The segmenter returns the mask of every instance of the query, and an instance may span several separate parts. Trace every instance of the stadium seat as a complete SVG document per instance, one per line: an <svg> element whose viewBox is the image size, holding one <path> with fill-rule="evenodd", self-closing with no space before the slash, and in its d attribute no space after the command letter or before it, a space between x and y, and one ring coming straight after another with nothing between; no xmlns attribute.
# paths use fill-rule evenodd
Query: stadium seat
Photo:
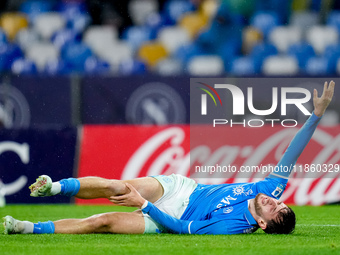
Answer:
<svg viewBox="0 0 340 255"><path fill-rule="evenodd" d="M225 72L223 60L218 56L216 55L207 55L203 56L196 56L194 57L188 62L187 67L188 72L190 75L199 76L214 76L221 75Z"/></svg>
<svg viewBox="0 0 340 255"><path fill-rule="evenodd" d="M189 1L181 0L170 0L165 3L163 10L163 16L165 17L166 23L166 24L171 25L172 25L176 24L185 13L191 12L195 10L195 6Z"/></svg>
<svg viewBox="0 0 340 255"><path fill-rule="evenodd" d="M156 64L155 71L156 73L163 76L174 76L182 74L183 70L183 64L177 59L171 58L160 61L157 65Z"/></svg>
<svg viewBox="0 0 340 255"><path fill-rule="evenodd" d="M3 29L0 28L0 44L4 44L8 43L7 37L6 34Z"/></svg>
<svg viewBox="0 0 340 255"><path fill-rule="evenodd" d="M41 14L36 17L33 23L33 27L40 35L44 40L50 40L53 34L59 30L63 29L66 25L66 21L64 17L60 14L55 12L50 12L42 14Z"/></svg>
<svg viewBox="0 0 340 255"><path fill-rule="evenodd" d="M312 45L314 49L317 54L323 54L324 51L327 46L332 44L336 44L338 41L338 33L336 29L332 27L326 26L315 26L310 28L307 32L306 37L307 42Z"/></svg>
<svg viewBox="0 0 340 255"><path fill-rule="evenodd" d="M6 13L1 16L0 21L0 25L3 30L6 34L8 38L8 39L13 40L16 36L16 35L19 31L28 27L28 21L25 16L19 13Z"/></svg>
<svg viewBox="0 0 340 255"><path fill-rule="evenodd" d="M8 43L6 44L0 44L0 58L1 62L0 67L0 71L7 71L11 69L12 64L16 59L21 58L25 55L23 53L19 46L13 43Z"/></svg>
<svg viewBox="0 0 340 255"><path fill-rule="evenodd" d="M178 24L179 24L179 26L187 30L191 38L195 38L198 33L202 31L207 27L208 23L208 17L205 16L197 12L193 12L195 13L189 13L184 15L180 20Z"/></svg>
<svg viewBox="0 0 340 255"><path fill-rule="evenodd" d="M253 27L247 27L243 29L242 34L242 53L246 55L250 53L252 48L257 44L261 43L263 39L262 33L257 29Z"/></svg>
<svg viewBox="0 0 340 255"><path fill-rule="evenodd" d="M11 69L12 73L19 75L20 74L37 74L37 68L34 62L28 59L22 58L18 58L20 59L16 59L12 64Z"/></svg>
<svg viewBox="0 0 340 255"><path fill-rule="evenodd" d="M187 30L178 26L173 26L169 27L166 27L160 30L158 36L157 40L163 44L166 47L167 51L171 54L177 50L181 45L185 45L190 43L191 40Z"/></svg>
<svg viewBox="0 0 340 255"><path fill-rule="evenodd" d="M16 36L16 41L23 51L24 51L32 45L41 41L41 37L39 35L34 29L30 28L26 29L24 29L19 31Z"/></svg>
<svg viewBox="0 0 340 255"><path fill-rule="evenodd" d="M72 20L79 15L83 15L88 13L88 10L85 2L81 1L60 1L57 8L58 12L62 14L65 18L68 21Z"/></svg>
<svg viewBox="0 0 340 255"><path fill-rule="evenodd" d="M63 29L58 31L52 36L51 41L58 49L62 48L65 44L75 42L80 42L81 38L81 34L73 30L69 29Z"/></svg>
<svg viewBox="0 0 340 255"><path fill-rule="evenodd" d="M11 66L14 61L19 58L21 58L23 57L23 53L19 47L15 44L8 43L6 44L0 44L0 71L7 71L11 69Z"/></svg>
<svg viewBox="0 0 340 255"><path fill-rule="evenodd" d="M119 66L119 74L126 75L136 75L145 74L147 71L147 67L143 62L136 59L126 59L122 61Z"/></svg>
<svg viewBox="0 0 340 255"><path fill-rule="evenodd" d="M262 65L263 60L267 57L278 54L278 52L275 46L271 44L265 43L261 43L256 45L255 45L252 50L250 56L261 65Z"/></svg>
<svg viewBox="0 0 340 255"><path fill-rule="evenodd" d="M140 26L145 24L147 18L150 14L158 12L158 1L154 0L133 0L129 2L129 4L128 8L130 16L134 24Z"/></svg>
<svg viewBox="0 0 340 255"><path fill-rule="evenodd" d="M44 73L50 75L64 75L72 73L72 67L67 64L66 62L61 59L56 59L47 61L45 66Z"/></svg>
<svg viewBox="0 0 340 255"><path fill-rule="evenodd" d="M33 61L37 67L39 71L40 71L44 70L45 66L48 61L58 59L59 57L59 51L52 43L42 42L40 43L36 43L27 48L25 53L27 58Z"/></svg>
<svg viewBox="0 0 340 255"><path fill-rule="evenodd" d="M334 73L334 69L336 69L330 65L330 62L328 58L321 56L317 56L309 58L306 64L305 70L304 70L306 74L315 76L322 75L329 75Z"/></svg>
<svg viewBox="0 0 340 255"><path fill-rule="evenodd" d="M337 64L338 60L340 56L340 45L338 44L334 44L332 45L328 45L325 49L323 56L329 59L330 63L331 66L335 68Z"/></svg>
<svg viewBox="0 0 340 255"><path fill-rule="evenodd" d="M289 46L288 51L287 49L287 54L296 58L298 62L299 66L302 70L304 69L307 61L310 57L314 57L315 55L315 53L313 48L311 45L301 42L303 43L292 44L294 45Z"/></svg>
<svg viewBox="0 0 340 255"><path fill-rule="evenodd" d="M271 31L273 29L277 26L279 26L281 23L278 16L275 12L271 12L259 11L261 12L257 12L251 17L250 24L250 25L256 28L260 31L261 31L265 39L267 36Z"/></svg>
<svg viewBox="0 0 340 255"><path fill-rule="evenodd" d="M49 12L53 11L55 6L55 2L54 1L38 0L30 0L26 1L23 1L23 2L20 7L20 12L24 13L29 17L29 21L32 22L33 22L36 17L42 13Z"/></svg>
<svg viewBox="0 0 340 255"><path fill-rule="evenodd" d="M165 18L159 13L151 13L147 18L145 24L145 26L152 30L154 35L156 35L158 30L164 26L166 26Z"/></svg>
<svg viewBox="0 0 340 255"><path fill-rule="evenodd" d="M293 12L290 17L289 24L291 26L295 26L299 27L304 31L309 28L316 25L320 24L319 15L320 14L316 12L312 12L302 11L300 12Z"/></svg>
<svg viewBox="0 0 340 255"><path fill-rule="evenodd" d="M232 61L230 70L231 74L238 76L246 76L258 74L260 71L261 66L256 64L256 62L254 59L254 58L247 56L241 56L243 57L238 57L236 58Z"/></svg>
<svg viewBox="0 0 340 255"><path fill-rule="evenodd" d="M61 56L66 65L70 67L73 71L78 72L83 72L84 70L84 64L87 59L93 55L91 50L88 46L83 43L74 42L76 43L71 43L67 44L62 48L61 52Z"/></svg>
<svg viewBox="0 0 340 255"><path fill-rule="evenodd" d="M278 55L280 56L270 56L265 59L262 66L262 73L265 75L271 76L280 75L297 75L299 71L298 61L295 57L283 55L284 56Z"/></svg>
<svg viewBox="0 0 340 255"><path fill-rule="evenodd" d="M123 31L123 39L127 41L134 51L135 51L144 43L152 40L155 39L155 35L153 30L149 27L145 26L133 26L128 28Z"/></svg>
<svg viewBox="0 0 340 255"><path fill-rule="evenodd" d="M194 42L189 44L180 46L173 54L172 56L177 59L179 59L182 63L187 64L188 61L193 57L199 55L204 55L208 53L201 47L196 43L195 44Z"/></svg>
<svg viewBox="0 0 340 255"><path fill-rule="evenodd" d="M60 1L57 9L59 13L61 13L66 20L67 22L67 27L72 30L78 33L83 33L87 27L91 24L92 20L92 19L87 8L86 3L85 1Z"/></svg>
<svg viewBox="0 0 340 255"><path fill-rule="evenodd" d="M157 42L151 42L143 45L142 45L138 51L138 56L142 61L148 65L148 66L153 67L160 61L164 59L168 56L168 53L165 47L161 43Z"/></svg>
<svg viewBox="0 0 340 255"><path fill-rule="evenodd" d="M84 64L84 70L86 74L109 74L110 72L110 65L108 62L101 60L94 56L91 56L87 58Z"/></svg>
<svg viewBox="0 0 340 255"><path fill-rule="evenodd" d="M240 49L241 45L240 45L238 40L236 40L230 39L222 44L214 51L213 52L221 57L224 62L224 64L225 70L229 70L232 62L235 58L237 56L240 54Z"/></svg>
<svg viewBox="0 0 340 255"><path fill-rule="evenodd" d="M333 11L329 13L326 24L329 26L336 28L339 33L340 31L340 11Z"/></svg>
<svg viewBox="0 0 340 255"><path fill-rule="evenodd" d="M339 58L336 64L336 72L339 76L340 74L340 60Z"/></svg>
<svg viewBox="0 0 340 255"><path fill-rule="evenodd" d="M301 28L292 26L278 26L271 31L268 38L271 43L277 48L279 52L284 53L287 51L290 45L298 43L302 41L303 36Z"/></svg>
<svg viewBox="0 0 340 255"><path fill-rule="evenodd" d="M213 18L216 15L218 7L219 7L219 3L217 1L213 0L206 0L202 2L200 6L200 10L204 16L210 17L209 18L209 19Z"/></svg>
<svg viewBox="0 0 340 255"><path fill-rule="evenodd" d="M110 64L113 70L117 70L121 62L125 59L129 59L133 57L133 51L129 44L123 41L119 41L106 46L103 50L98 52L98 56L103 60L104 60Z"/></svg>
<svg viewBox="0 0 340 255"><path fill-rule="evenodd" d="M92 19L90 15L85 13L86 14L77 14L73 16L72 17L72 18L68 20L67 27L79 33L82 33L88 28L92 21Z"/></svg>
<svg viewBox="0 0 340 255"><path fill-rule="evenodd" d="M99 26L92 26L88 28L83 37L83 42L84 42L90 47L92 51L98 54L101 52L105 51L105 47L117 41L118 36L118 32L116 28L112 26L101 26L97 25Z"/></svg>

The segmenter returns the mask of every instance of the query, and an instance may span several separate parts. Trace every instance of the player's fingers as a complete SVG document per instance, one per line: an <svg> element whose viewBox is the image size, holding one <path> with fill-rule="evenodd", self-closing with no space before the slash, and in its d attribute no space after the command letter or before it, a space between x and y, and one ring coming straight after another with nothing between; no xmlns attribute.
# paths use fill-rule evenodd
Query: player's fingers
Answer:
<svg viewBox="0 0 340 255"><path fill-rule="evenodd" d="M128 183L125 183L126 187L131 191L132 191L132 188L130 187L134 187L130 184Z"/></svg>
<svg viewBox="0 0 340 255"><path fill-rule="evenodd" d="M110 200L121 201L127 199L127 195L122 195L120 196L112 196L111 195Z"/></svg>
<svg viewBox="0 0 340 255"><path fill-rule="evenodd" d="M313 94L313 98L315 101L318 97L318 93L316 89L314 89Z"/></svg>
<svg viewBox="0 0 340 255"><path fill-rule="evenodd" d="M109 201L113 203L118 205L118 204L122 202L112 199L109 199Z"/></svg>
<svg viewBox="0 0 340 255"><path fill-rule="evenodd" d="M332 80L329 85L329 89L333 94L334 92L335 82Z"/></svg>
<svg viewBox="0 0 340 255"><path fill-rule="evenodd" d="M325 93L325 98L331 100L333 96L334 92L334 88L335 84L334 81L331 81Z"/></svg>
<svg viewBox="0 0 340 255"><path fill-rule="evenodd" d="M109 199L110 201L118 205L122 205L122 204L126 203L126 200L122 200L122 201L119 200Z"/></svg>
<svg viewBox="0 0 340 255"><path fill-rule="evenodd" d="M328 83L326 81L324 84L323 94L327 91L328 85Z"/></svg>
<svg viewBox="0 0 340 255"><path fill-rule="evenodd" d="M132 192L138 192L134 187L134 186L129 183L126 183L127 188Z"/></svg>
<svg viewBox="0 0 340 255"><path fill-rule="evenodd" d="M109 201L117 205L121 205L119 204L122 203L122 202L110 199L109 200Z"/></svg>

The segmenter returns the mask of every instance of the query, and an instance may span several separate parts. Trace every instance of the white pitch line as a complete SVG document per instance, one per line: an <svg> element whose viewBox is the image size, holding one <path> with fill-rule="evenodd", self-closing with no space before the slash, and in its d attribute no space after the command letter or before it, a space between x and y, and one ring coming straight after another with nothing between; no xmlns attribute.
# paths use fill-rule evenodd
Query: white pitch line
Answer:
<svg viewBox="0 0 340 255"><path fill-rule="evenodd" d="M298 226L309 226L324 227L340 227L340 225L325 225L311 224L295 224Z"/></svg>

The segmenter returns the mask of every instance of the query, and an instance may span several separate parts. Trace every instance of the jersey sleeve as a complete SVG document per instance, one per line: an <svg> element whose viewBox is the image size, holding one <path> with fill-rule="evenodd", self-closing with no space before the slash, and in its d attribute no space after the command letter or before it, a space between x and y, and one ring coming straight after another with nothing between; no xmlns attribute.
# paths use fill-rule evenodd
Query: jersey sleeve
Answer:
<svg viewBox="0 0 340 255"><path fill-rule="evenodd" d="M284 178L288 178L291 172L295 165L297 160L310 140L317 126L321 119L320 117L316 116L313 112L306 122L296 134L292 140L284 154L279 162L276 167L274 173L268 176L272 178L278 176Z"/></svg>
<svg viewBox="0 0 340 255"><path fill-rule="evenodd" d="M278 199L280 198L285 188L288 181L288 178L295 165L298 158L310 140L321 118L317 116L313 113L306 122L296 134L292 140L284 154L281 159L276 166L275 171L262 181L256 183L257 192L267 194L265 195L271 196Z"/></svg>
<svg viewBox="0 0 340 255"><path fill-rule="evenodd" d="M228 228L226 227L226 223L222 220L213 220L195 221L181 220L171 216L165 213L160 210L149 201L147 205L144 209L142 209L143 213L147 213L150 217L158 223L167 228L170 232L180 234L233 234L228 232Z"/></svg>

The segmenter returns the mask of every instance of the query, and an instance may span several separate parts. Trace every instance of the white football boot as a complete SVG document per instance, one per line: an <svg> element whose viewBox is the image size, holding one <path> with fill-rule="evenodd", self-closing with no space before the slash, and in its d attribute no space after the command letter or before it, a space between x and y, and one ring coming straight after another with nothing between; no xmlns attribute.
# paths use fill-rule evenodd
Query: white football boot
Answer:
<svg viewBox="0 0 340 255"><path fill-rule="evenodd" d="M55 195L51 193L52 185L52 181L50 177L46 175L42 175L37 178L35 183L34 183L28 188L32 191L31 192L30 196L35 197L43 197Z"/></svg>
<svg viewBox="0 0 340 255"><path fill-rule="evenodd" d="M25 227L24 222L15 219L11 216L7 216L3 218L4 234L18 234L23 232Z"/></svg>

